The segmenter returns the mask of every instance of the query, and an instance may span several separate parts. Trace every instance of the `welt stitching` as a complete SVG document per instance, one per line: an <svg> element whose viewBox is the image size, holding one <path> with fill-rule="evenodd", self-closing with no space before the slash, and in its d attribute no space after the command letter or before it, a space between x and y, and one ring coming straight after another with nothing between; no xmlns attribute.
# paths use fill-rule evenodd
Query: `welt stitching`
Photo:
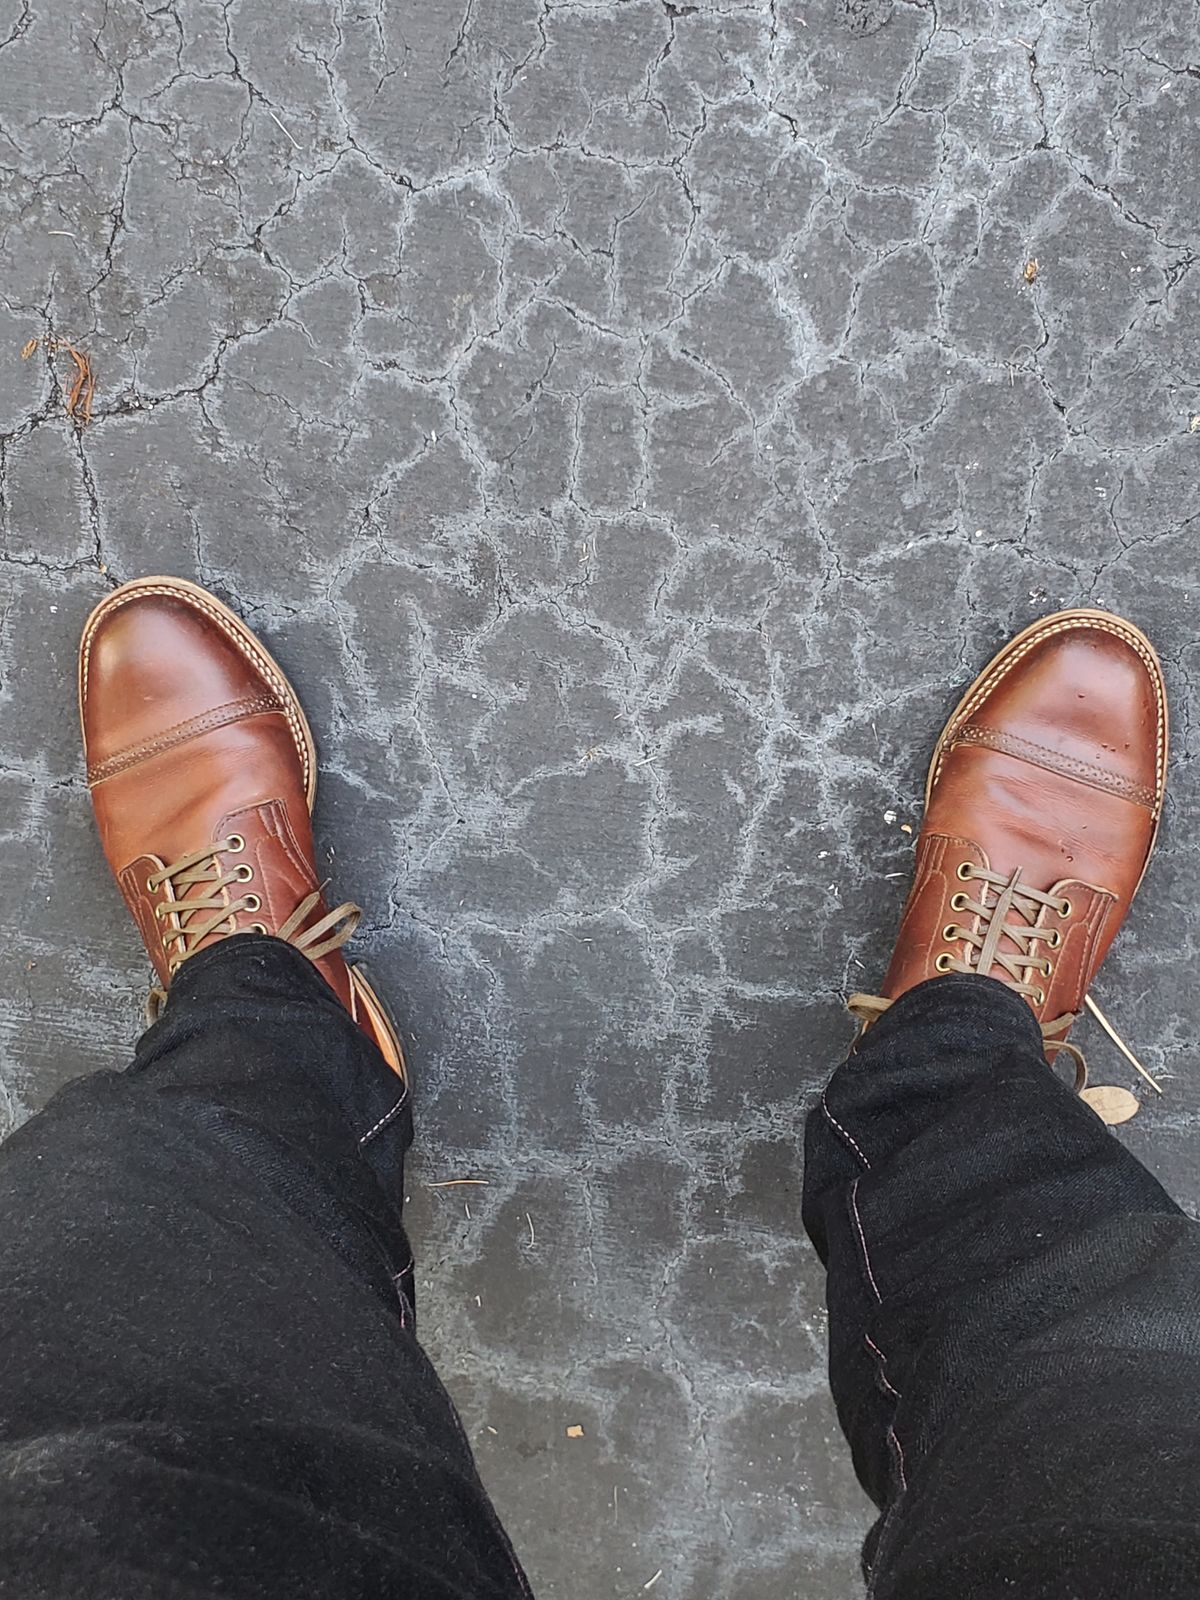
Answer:
<svg viewBox="0 0 1200 1600"><path fill-rule="evenodd" d="M1154 686L1157 715L1156 738L1156 811L1161 804L1165 777L1165 720L1160 670L1138 638L1101 619L1089 619L1086 625L1108 633L1132 648L1147 668ZM986 678L956 719L956 727L968 720L982 701L1019 663L1029 651L1045 639L1081 626L1077 620L1068 620L1035 633L1013 652L1004 664ZM938 762L938 773L946 757L944 750Z"/></svg>
<svg viewBox="0 0 1200 1600"><path fill-rule="evenodd" d="M403 1108L407 1099L407 1088L392 1108L379 1119L374 1126L369 1129L359 1138L358 1143L360 1148L364 1146L393 1121Z"/></svg>
<svg viewBox="0 0 1200 1600"><path fill-rule="evenodd" d="M252 636L243 636L234 630L225 618L198 595L163 585L140 587L134 592L120 597L103 611L105 616L140 595L160 595L194 605L214 621L240 652L251 659L258 670L276 687L282 701L284 712L301 756L306 785L310 776L309 758L299 719L291 702L289 687L280 674L252 642ZM82 695L86 698L89 681L91 647L95 629L104 617L98 617L83 640L81 660Z"/></svg>

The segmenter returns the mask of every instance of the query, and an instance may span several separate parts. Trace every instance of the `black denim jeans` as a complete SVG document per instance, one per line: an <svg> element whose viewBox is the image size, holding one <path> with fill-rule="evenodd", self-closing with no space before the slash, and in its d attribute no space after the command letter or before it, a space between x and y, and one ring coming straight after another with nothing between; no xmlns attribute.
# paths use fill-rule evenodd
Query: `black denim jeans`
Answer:
<svg viewBox="0 0 1200 1600"><path fill-rule="evenodd" d="M869 1589L877 1600L1093 1600L1200 1596L1200 1232L1108 1130L1046 1067L1038 1028L1024 1003L991 978L945 976L910 991L875 1024L835 1076L807 1124L805 1223L828 1269L831 1383L860 1478L881 1511L864 1553Z"/></svg>
<svg viewBox="0 0 1200 1600"><path fill-rule="evenodd" d="M477 1477L456 1414L413 1334L411 1259L400 1216L410 1111L399 1085L303 957L272 939L242 936L189 960L127 1074L99 1074L69 1087L0 1149L0 1593L27 1600L322 1596L322 1600L517 1600L529 1591ZM878 1600L1200 1595L1200 1426L1194 1394L1200 1363L1200 1259L1197 1232L1149 1175L1049 1072L1027 1007L990 979L945 977L910 993L874 1026L809 1121L804 1218L829 1270L832 1384L860 1475L883 1513L867 1547L868 1580Z"/></svg>
<svg viewBox="0 0 1200 1600"><path fill-rule="evenodd" d="M0 1149L0 1594L27 1600L174 1600L189 1597L517 1600L529 1591L480 1483L454 1409L413 1333L412 1259L402 1226L403 1158L412 1134L409 1104L397 1080L304 957L275 939L244 935L191 958L176 977L164 1016L143 1036L130 1072L97 1074L69 1086Z"/></svg>

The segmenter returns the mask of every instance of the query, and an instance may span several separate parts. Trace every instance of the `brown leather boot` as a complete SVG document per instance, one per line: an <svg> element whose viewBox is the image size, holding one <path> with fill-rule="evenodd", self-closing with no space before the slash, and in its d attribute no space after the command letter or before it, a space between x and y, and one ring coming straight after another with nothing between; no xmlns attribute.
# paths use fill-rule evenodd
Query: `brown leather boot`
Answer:
<svg viewBox="0 0 1200 1600"><path fill-rule="evenodd" d="M849 1008L867 1023L910 987L937 974L986 972L1024 997L1039 1021L1049 1054L1064 1048L1076 1059L1078 1090L1087 1082L1081 1054L1065 1038L1087 1002L1109 1029L1087 991L1132 902L1152 853L1163 803L1168 737L1166 696L1161 666L1149 641L1133 624L1101 611L1073 610L1047 617L1023 631L996 656L959 702L935 748L927 784L925 817L917 843L914 881L881 997L852 995ZM1122 1120L1137 1103L1121 1091L1096 1089L1087 1096L1105 1120Z"/></svg>
<svg viewBox="0 0 1200 1600"><path fill-rule="evenodd" d="M281 669L241 620L210 593L180 578L149 577L126 584L102 600L86 622L80 649L79 694L87 777L103 848L157 972L163 992L185 959L232 933L258 931L286 939L310 959L395 1072L404 1077L404 1058L395 1029L361 969L348 967L341 950L362 915L351 903L328 910L315 868L310 816L316 788L316 750L303 710Z"/></svg>

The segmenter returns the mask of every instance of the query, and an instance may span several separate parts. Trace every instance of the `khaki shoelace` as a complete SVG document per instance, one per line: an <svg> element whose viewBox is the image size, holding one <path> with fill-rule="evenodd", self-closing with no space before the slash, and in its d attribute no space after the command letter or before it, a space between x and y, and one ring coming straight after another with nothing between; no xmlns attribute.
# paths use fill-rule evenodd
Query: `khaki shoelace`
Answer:
<svg viewBox="0 0 1200 1600"><path fill-rule="evenodd" d="M1043 985L1028 981L1027 974L1050 978L1054 962L1038 950L1039 943L1054 951L1062 944L1061 929L1035 923L1041 907L1049 907L1059 919L1072 915L1071 900L1046 893L1022 882L1019 868L1008 877L964 861L956 871L960 882L979 881L982 886L977 900L964 891L951 897L951 910L980 918L978 929L950 922L943 930L943 938L950 944L964 943L968 948L962 958L944 950L934 961L938 973L990 973L997 967L1009 975L1000 981L1039 1007L1046 1001ZM1063 1037L1078 1020L1080 1013L1067 1013L1039 1024L1048 1058L1065 1051L1075 1063L1075 1089L1080 1093L1087 1083L1087 1064L1081 1048ZM1161 1087L1131 1051L1090 996L1083 1002L1125 1057L1160 1095ZM847 1007L866 1026L891 1007L892 1000L857 992L848 998ZM1013 948L1001 948L1001 940L1008 940Z"/></svg>
<svg viewBox="0 0 1200 1600"><path fill-rule="evenodd" d="M205 938L219 932L229 936L239 931L237 916L261 910L260 896L239 887L253 880L253 869L245 861L224 872L218 856L241 853L246 842L236 833L215 845L207 845L148 875L145 887L152 894L169 882L174 898L155 906L155 916L160 922L174 915L179 925L173 930L163 928L161 935L171 978ZM314 962L344 945L356 930L362 914L360 907L345 902L305 929L304 923L320 903L324 884L305 897L274 933ZM147 1015L154 1020L167 996L163 988L152 989L147 1004ZM269 932L264 923L252 923L247 931Z"/></svg>

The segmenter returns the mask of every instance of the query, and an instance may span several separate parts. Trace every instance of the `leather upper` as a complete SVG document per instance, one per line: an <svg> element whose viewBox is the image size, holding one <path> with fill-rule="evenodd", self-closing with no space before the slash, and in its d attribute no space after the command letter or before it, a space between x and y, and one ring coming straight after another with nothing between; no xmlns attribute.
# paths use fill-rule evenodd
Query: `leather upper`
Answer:
<svg viewBox="0 0 1200 1600"><path fill-rule="evenodd" d="M244 625L202 591L167 579L130 584L102 602L87 623L80 654L80 705L89 784L103 848L164 987L185 941L171 939L189 920L157 911L214 892L203 884L154 882L157 873L206 846L239 845L216 854L216 872L236 875L236 882L216 891L227 905L249 896L251 902L186 953L234 931L277 931L305 898L318 890L309 809L314 777L311 739L295 696L280 671ZM339 949L314 963L351 1011L350 974ZM304 920L312 926L327 912L321 900Z"/></svg>
<svg viewBox="0 0 1200 1600"><path fill-rule="evenodd" d="M911 894L882 994L891 999L939 970L938 959L971 962L985 919L960 909L980 894L974 867L999 875L1050 896L1055 904L1026 905L1028 925L1045 933L1024 946L1005 936L996 948L1014 959L1032 956L1020 975L1035 992L1027 997L1041 1022L1079 1011L1092 978L1131 904L1153 847L1165 785L1167 714L1161 667L1146 639L1131 625L1102 613L1074 612L1048 618L1013 641L976 681L951 717L934 754ZM949 936L966 928L976 933L977 943ZM1010 982L1011 972L992 964L991 975Z"/></svg>

